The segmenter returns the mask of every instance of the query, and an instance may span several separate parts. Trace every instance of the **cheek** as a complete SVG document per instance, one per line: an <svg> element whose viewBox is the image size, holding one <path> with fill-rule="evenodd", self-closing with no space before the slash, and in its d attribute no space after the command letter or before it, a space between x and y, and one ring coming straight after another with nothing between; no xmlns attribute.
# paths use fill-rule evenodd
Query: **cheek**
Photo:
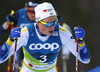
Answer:
<svg viewBox="0 0 100 72"><path fill-rule="evenodd" d="M46 27L42 26L40 28L40 32L42 33L46 33L48 30Z"/></svg>
<svg viewBox="0 0 100 72"><path fill-rule="evenodd" d="M31 15L28 13L27 14L29 19Z"/></svg>
<svg viewBox="0 0 100 72"><path fill-rule="evenodd" d="M33 14L29 14L28 12L28 17L30 20L34 20L35 19L35 15Z"/></svg>
<svg viewBox="0 0 100 72"><path fill-rule="evenodd" d="M47 30L47 28L43 27L41 28L42 32L46 32Z"/></svg>
<svg viewBox="0 0 100 72"><path fill-rule="evenodd" d="M33 13L30 15L33 17L35 17L35 14Z"/></svg>

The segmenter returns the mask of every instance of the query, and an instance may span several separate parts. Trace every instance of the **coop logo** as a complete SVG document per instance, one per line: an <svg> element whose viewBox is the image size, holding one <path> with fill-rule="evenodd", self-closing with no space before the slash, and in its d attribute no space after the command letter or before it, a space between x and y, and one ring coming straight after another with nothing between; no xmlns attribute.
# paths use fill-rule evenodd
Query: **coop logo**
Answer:
<svg viewBox="0 0 100 72"><path fill-rule="evenodd" d="M47 43L43 44L39 43L35 44L36 43L32 43L31 45L30 43L29 49L32 50L36 50L47 49L45 50L51 49L51 51L55 51L54 50L59 48L59 44L57 43L51 43L53 44Z"/></svg>

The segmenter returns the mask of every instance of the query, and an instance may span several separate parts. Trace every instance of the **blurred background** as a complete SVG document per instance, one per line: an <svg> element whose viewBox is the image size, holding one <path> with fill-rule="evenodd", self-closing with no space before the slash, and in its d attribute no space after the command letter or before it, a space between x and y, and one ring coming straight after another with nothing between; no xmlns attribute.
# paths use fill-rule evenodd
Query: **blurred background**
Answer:
<svg viewBox="0 0 100 72"><path fill-rule="evenodd" d="M89 64L84 64L80 62L79 63L79 72L87 72L87 71L96 67L100 65L100 49L99 45L100 41L100 33L99 29L100 23L100 0L41 0L41 2L48 2L52 3L55 9L62 18L63 22L67 23L72 29L72 31L74 31L73 29L75 26L79 26L83 28L85 30L86 34L85 39L84 39L87 46L90 52L91 58L91 60ZM17 10L24 7L25 5L25 0L2 0L0 3L0 24L1 26L6 19L6 15L10 13L10 10L14 9ZM71 53L70 58L67 62L67 66L68 72L75 72L75 58ZM11 31L8 31L0 37L0 46L2 46L7 39L9 35L9 32ZM9 61L7 61L1 64L0 65L0 72L7 72L7 62ZM62 61L59 61L59 68L62 69ZM61 56L60 54L59 56ZM60 72L62 72L61 70Z"/></svg>

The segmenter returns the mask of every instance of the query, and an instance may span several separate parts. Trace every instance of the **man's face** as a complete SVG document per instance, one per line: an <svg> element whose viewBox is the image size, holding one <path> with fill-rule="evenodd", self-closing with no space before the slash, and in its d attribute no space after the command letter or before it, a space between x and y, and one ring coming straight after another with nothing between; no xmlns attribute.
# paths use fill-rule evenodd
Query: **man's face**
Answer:
<svg viewBox="0 0 100 72"><path fill-rule="evenodd" d="M35 13L34 8L36 7L25 7L26 11L27 11L27 15L30 21L31 19L31 21L35 20Z"/></svg>
<svg viewBox="0 0 100 72"><path fill-rule="evenodd" d="M51 36L54 30L55 26L56 25L51 25L50 27L46 27L45 25L38 21L37 23L39 28L39 30L41 34L45 34ZM48 17L42 20L42 22L48 23L56 21L56 16L50 16L52 17Z"/></svg>

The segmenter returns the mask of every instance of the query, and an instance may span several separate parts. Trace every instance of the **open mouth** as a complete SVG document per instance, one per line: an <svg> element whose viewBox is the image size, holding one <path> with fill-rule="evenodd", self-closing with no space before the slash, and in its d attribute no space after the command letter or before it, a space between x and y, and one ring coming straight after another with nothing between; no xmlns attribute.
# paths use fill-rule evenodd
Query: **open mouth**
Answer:
<svg viewBox="0 0 100 72"><path fill-rule="evenodd" d="M53 31L49 31L49 33L53 33Z"/></svg>

